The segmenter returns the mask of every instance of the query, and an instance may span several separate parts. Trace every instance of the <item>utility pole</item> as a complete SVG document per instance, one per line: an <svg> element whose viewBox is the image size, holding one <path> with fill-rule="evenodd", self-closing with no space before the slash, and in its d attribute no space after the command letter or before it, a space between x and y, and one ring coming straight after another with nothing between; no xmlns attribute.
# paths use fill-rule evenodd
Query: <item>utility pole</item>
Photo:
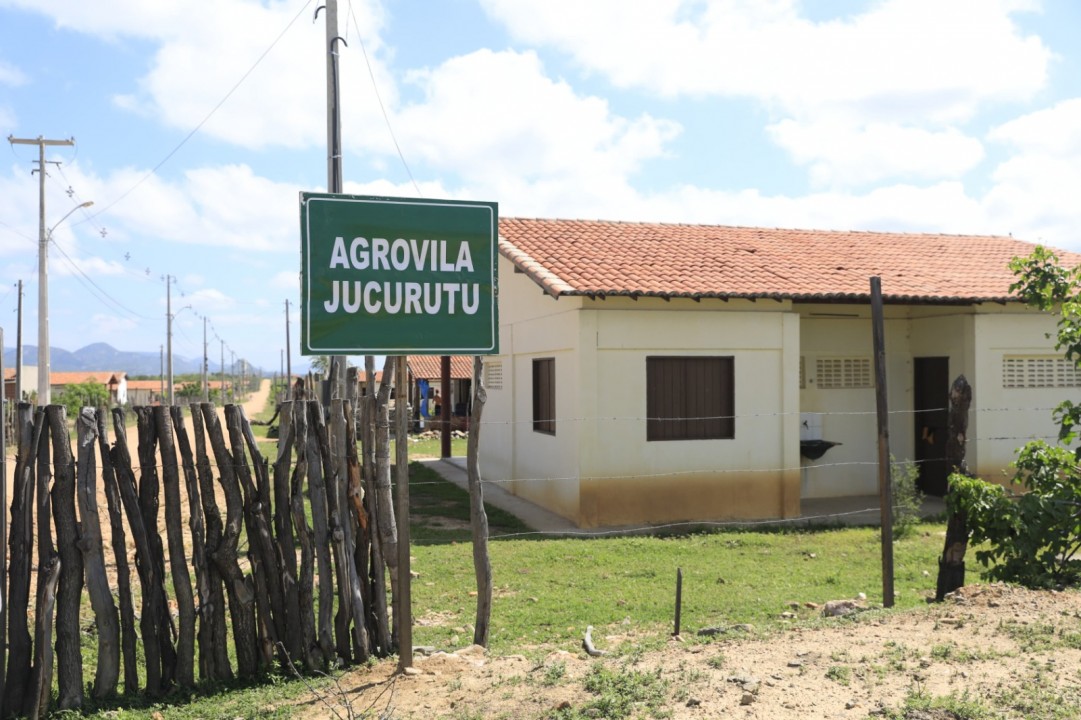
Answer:
<svg viewBox="0 0 1081 720"><path fill-rule="evenodd" d="M203 402L209 402L208 357L207 330L207 319L204 315L203 320L203 349L204 347L202 374L203 398Z"/></svg>
<svg viewBox="0 0 1081 720"><path fill-rule="evenodd" d="M15 380L16 384L15 389L15 399L17 403L22 402L23 394L22 396L23 355L22 348L23 344L22 333L23 305L23 283L21 279L18 282L17 325L16 369Z"/></svg>
<svg viewBox="0 0 1081 720"><path fill-rule="evenodd" d="M167 366L168 382L167 386L168 392L168 406L175 405L174 396L173 362L172 357L172 326L173 316L171 312L171 276L167 274L165 277L167 288Z"/></svg>
<svg viewBox="0 0 1081 720"><path fill-rule="evenodd" d="M160 345L160 369L159 373L160 381L160 394L163 400L165 397L165 381L164 358L164 345Z"/></svg>
<svg viewBox="0 0 1081 720"><path fill-rule="evenodd" d="M339 25L337 0L325 0L327 66L327 137L328 159L328 193L343 193L343 178L341 141L339 57L336 42L346 43L338 34ZM330 359L333 366L331 374L335 379L335 385L331 390L331 397L345 398L345 390L347 358L343 355L335 355Z"/></svg>
<svg viewBox="0 0 1081 720"><path fill-rule="evenodd" d="M220 398L223 406L225 402L225 377L224 354L224 341L219 338L221 346L220 365L220 375L221 379L220 386Z"/></svg>
<svg viewBox="0 0 1081 720"><path fill-rule="evenodd" d="M291 354L290 335L290 323L289 308L290 302L286 298L285 302L286 330L285 365L285 377L286 379L285 400L292 400Z"/></svg>
<svg viewBox="0 0 1081 720"><path fill-rule="evenodd" d="M9 135L8 139L10 144L38 145L39 151L38 169L39 177L39 267L38 310L39 316L38 339L38 407L49 405L51 400L50 381L50 359L48 313L48 275L47 271L48 237L45 220L45 147L50 146L74 146L74 139L60 140L46 139L39 135L36 139L14 137Z"/></svg>
<svg viewBox="0 0 1081 720"><path fill-rule="evenodd" d="M230 350L231 357L230 370L230 394L231 402L235 403L236 397L236 360L235 351Z"/></svg>

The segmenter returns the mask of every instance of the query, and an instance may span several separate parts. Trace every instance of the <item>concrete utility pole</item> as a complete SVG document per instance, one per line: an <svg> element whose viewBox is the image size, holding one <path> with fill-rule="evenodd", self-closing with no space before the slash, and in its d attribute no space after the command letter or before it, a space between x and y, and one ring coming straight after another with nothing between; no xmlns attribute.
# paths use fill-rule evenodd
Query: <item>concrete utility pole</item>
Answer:
<svg viewBox="0 0 1081 720"><path fill-rule="evenodd" d="M165 277L167 289L167 310L166 314L167 320L167 374L168 378L167 387L168 393L167 397L169 406L175 405L174 396L173 361L172 360L172 328L173 316L171 312L171 276L167 274Z"/></svg>
<svg viewBox="0 0 1081 720"><path fill-rule="evenodd" d="M325 5L327 63L327 137L328 159L328 193L343 193L341 136L341 122L339 64L339 57L336 42L346 43L338 34L339 25L337 0L326 0ZM334 355L331 359L334 368L331 374L335 379L335 387L331 389L332 397L345 398L347 358L343 355Z"/></svg>
<svg viewBox="0 0 1081 720"><path fill-rule="evenodd" d="M208 359L207 328L207 319L204 315L203 320L203 347L204 347L202 375L203 397L203 402L209 402Z"/></svg>
<svg viewBox="0 0 1081 720"><path fill-rule="evenodd" d="M17 327L17 336L15 386L15 397L16 403L21 402L23 397L22 393L23 391L22 379L23 371L23 354L22 350L23 346L22 330L23 308L23 283L21 279L18 282Z"/></svg>
<svg viewBox="0 0 1081 720"><path fill-rule="evenodd" d="M292 400L291 356L290 335L290 323L289 310L290 302L286 298L285 303L286 329L285 366L284 370L286 379L285 400Z"/></svg>
<svg viewBox="0 0 1081 720"><path fill-rule="evenodd" d="M60 140L46 139L39 135L36 139L14 137L9 135L8 139L10 144L38 145L39 151L38 169L39 177L39 290L38 306L39 317L38 340L38 387L37 392L39 408L50 404L51 399L50 386L50 360L48 314L48 288L47 265L49 232L46 228L45 217L45 150L46 146L74 146L74 139Z"/></svg>
<svg viewBox="0 0 1081 720"><path fill-rule="evenodd" d="M160 382L160 394L163 400L165 397L165 369L164 364L165 350L164 345L160 345L160 368L159 372Z"/></svg>
<svg viewBox="0 0 1081 720"><path fill-rule="evenodd" d="M224 354L224 341L219 338L221 347L220 362L220 399L223 406L225 402L225 377Z"/></svg>

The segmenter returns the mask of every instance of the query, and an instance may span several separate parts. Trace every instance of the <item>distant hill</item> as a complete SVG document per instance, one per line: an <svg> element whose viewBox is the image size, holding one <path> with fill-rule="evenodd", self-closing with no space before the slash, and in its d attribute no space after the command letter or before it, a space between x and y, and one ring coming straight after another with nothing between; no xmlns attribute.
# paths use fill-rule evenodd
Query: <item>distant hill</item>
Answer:
<svg viewBox="0 0 1081 720"><path fill-rule="evenodd" d="M70 372L86 370L106 370L125 371L129 376L142 375L159 375L161 371L161 360L159 352L139 352L118 350L105 343L95 343L73 352L60 348L52 347L50 351L50 361L52 370L58 372ZM192 359L173 354L173 374L197 373L201 371L201 359ZM23 347L23 362L27 365L37 365L37 346L28 345ZM15 367L15 348L4 348L4 368ZM220 372L220 365L210 362L210 372Z"/></svg>

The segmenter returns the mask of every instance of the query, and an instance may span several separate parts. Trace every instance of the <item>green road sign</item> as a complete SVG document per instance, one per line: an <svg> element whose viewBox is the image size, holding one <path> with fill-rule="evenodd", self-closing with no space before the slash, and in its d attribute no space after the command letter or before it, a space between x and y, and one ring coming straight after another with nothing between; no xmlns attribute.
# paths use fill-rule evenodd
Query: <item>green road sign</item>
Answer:
<svg viewBox="0 0 1081 720"><path fill-rule="evenodd" d="M498 353L497 282L498 207L497 203L357 196L302 192L300 197L302 253L301 355L354 354L489 354Z"/></svg>

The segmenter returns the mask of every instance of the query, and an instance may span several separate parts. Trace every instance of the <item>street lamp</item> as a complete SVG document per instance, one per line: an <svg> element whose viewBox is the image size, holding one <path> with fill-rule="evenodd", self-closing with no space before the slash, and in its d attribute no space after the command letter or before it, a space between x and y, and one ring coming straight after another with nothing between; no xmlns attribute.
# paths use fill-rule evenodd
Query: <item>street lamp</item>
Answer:
<svg viewBox="0 0 1081 720"><path fill-rule="evenodd" d="M43 407L51 403L51 393L50 360L48 314L48 273L47 269L48 251L48 244L51 240L53 231L76 211L94 205L93 201L86 201L73 208L51 227L46 231L44 224L44 204L40 218L39 257L39 286L38 309L39 314L38 337L38 406Z"/></svg>

